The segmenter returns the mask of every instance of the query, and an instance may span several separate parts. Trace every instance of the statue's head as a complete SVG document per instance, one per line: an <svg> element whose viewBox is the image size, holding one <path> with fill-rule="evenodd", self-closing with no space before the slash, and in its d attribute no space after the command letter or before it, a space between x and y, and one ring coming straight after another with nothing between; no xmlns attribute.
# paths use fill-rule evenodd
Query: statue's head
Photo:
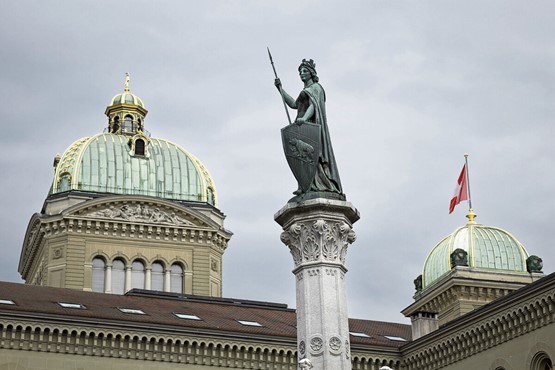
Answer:
<svg viewBox="0 0 555 370"><path fill-rule="evenodd" d="M313 365L309 359L305 358L304 358L299 361L299 366L301 370L308 370L313 368Z"/></svg>
<svg viewBox="0 0 555 370"><path fill-rule="evenodd" d="M307 60L303 59L298 69L300 73L301 68L305 68L311 73L312 79L315 83L319 81L315 67L315 62L311 59Z"/></svg>

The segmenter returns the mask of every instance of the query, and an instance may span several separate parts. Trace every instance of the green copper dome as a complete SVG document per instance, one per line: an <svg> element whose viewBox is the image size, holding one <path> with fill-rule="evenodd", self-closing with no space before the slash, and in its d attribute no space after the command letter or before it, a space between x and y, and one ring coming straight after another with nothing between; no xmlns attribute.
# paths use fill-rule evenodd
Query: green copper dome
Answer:
<svg viewBox="0 0 555 370"><path fill-rule="evenodd" d="M74 190L87 192L151 196L175 200L206 202L217 207L216 191L213 181L206 168L198 159L176 144L166 140L146 137L140 133L134 136L110 133L102 133L77 140L64 152L56 166L51 195Z"/></svg>
<svg viewBox="0 0 555 370"><path fill-rule="evenodd" d="M109 107L120 104L123 104L136 105L141 107L144 108L144 105L141 99L137 96L129 92L125 92L116 95L113 97L109 105Z"/></svg>
<svg viewBox="0 0 555 370"><path fill-rule="evenodd" d="M468 224L457 229L438 243L429 254L424 265L422 277L423 288L428 287L452 270L451 259L451 253L457 249L462 249L468 253L468 265L471 270L494 270L527 273L526 261L528 254L525 248L515 237L505 230L495 227L481 225L470 221Z"/></svg>

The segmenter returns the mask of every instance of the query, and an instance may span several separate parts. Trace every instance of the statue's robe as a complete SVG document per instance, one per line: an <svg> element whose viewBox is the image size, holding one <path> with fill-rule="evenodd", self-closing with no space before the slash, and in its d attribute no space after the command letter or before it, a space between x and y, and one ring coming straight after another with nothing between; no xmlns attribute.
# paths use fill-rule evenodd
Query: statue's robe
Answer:
<svg viewBox="0 0 555 370"><path fill-rule="evenodd" d="M317 82L303 89L297 99L297 119L302 118L311 104L314 106L314 114L306 121L321 125L320 135L321 149L319 155L318 167L314 178L311 184L310 191L331 192L342 194L342 189L339 175L331 143L327 122L325 107L325 92L322 86Z"/></svg>

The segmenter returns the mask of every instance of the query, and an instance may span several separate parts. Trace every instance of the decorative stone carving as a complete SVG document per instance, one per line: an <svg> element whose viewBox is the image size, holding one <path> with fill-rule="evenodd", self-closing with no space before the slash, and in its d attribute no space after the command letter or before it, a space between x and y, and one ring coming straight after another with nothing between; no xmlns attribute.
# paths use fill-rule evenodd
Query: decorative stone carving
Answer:
<svg viewBox="0 0 555 370"><path fill-rule="evenodd" d="M304 358L299 361L299 368L302 370L308 370L313 368L313 365L309 359L305 358Z"/></svg>
<svg viewBox="0 0 555 370"><path fill-rule="evenodd" d="M313 354L314 353L318 353L322 351L324 343L321 337L317 336L315 337L313 337L310 341L310 348Z"/></svg>
<svg viewBox="0 0 555 370"><path fill-rule="evenodd" d="M63 257L63 248L61 247L57 248L56 248L53 250L52 259L59 259Z"/></svg>
<svg viewBox="0 0 555 370"><path fill-rule="evenodd" d="M99 210L86 214L86 216L91 216L117 220L138 221L176 225L181 226L187 225L188 226L193 225L191 222L177 216L175 212L166 212L157 207L150 207L146 205L137 204L136 206L124 205L119 206L111 205Z"/></svg>
<svg viewBox="0 0 555 370"><path fill-rule="evenodd" d="M345 263L345 259L347 251L348 245L356 240L356 235L349 225L344 222L340 222L326 221L322 219L293 223L289 228L281 234L281 241L288 246L292 254L295 266L305 262L328 261Z"/></svg>
<svg viewBox="0 0 555 370"><path fill-rule="evenodd" d="M214 259L211 259L211 270L214 272L218 272L219 268L218 263L218 261Z"/></svg>
<svg viewBox="0 0 555 370"><path fill-rule="evenodd" d="M336 352L340 351L342 343L341 339L335 336L332 336L329 341L329 345L330 349L334 352Z"/></svg>
<svg viewBox="0 0 555 370"><path fill-rule="evenodd" d="M301 341L299 344L299 353L301 357L305 357L304 356L306 352L306 345L304 341Z"/></svg>
<svg viewBox="0 0 555 370"><path fill-rule="evenodd" d="M348 340L346 340L345 343L345 349L346 349L345 353L346 359L350 359L350 345Z"/></svg>

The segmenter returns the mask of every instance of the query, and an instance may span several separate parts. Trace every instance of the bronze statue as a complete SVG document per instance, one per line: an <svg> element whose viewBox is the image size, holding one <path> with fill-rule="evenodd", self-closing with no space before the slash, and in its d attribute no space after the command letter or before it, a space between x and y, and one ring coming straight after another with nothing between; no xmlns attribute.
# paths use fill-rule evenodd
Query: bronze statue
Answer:
<svg viewBox="0 0 555 370"><path fill-rule="evenodd" d="M285 104L291 108L297 110L296 120L289 126L297 125L303 128L291 127L286 127L282 130L284 149L290 166L299 184L299 189L293 193L301 196L310 193L319 193L314 196L341 199L345 199L343 194L339 175L333 151L328 128L325 107L326 98L324 89L319 83L314 61L303 59L298 69L300 77L304 86L297 99L293 99L282 87L281 82L276 74L275 85L280 93Z"/></svg>
<svg viewBox="0 0 555 370"><path fill-rule="evenodd" d="M542 272L543 264L543 260L539 257L535 255L531 255L526 259L527 271L530 273L540 273Z"/></svg>
<svg viewBox="0 0 555 370"><path fill-rule="evenodd" d="M457 248L452 252L450 256L451 268L453 268L456 266L469 266L468 256L468 252L461 248Z"/></svg>

